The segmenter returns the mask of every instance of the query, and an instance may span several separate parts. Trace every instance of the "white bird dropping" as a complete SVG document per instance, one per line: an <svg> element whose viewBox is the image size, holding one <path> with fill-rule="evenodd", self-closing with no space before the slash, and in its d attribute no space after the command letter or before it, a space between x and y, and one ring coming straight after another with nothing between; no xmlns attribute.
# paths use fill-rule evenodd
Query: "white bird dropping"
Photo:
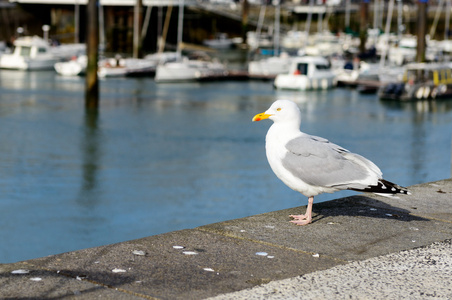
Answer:
<svg viewBox="0 0 452 300"><path fill-rule="evenodd" d="M126 270L117 268L115 268L111 271L114 273L122 273L126 272Z"/></svg>
<svg viewBox="0 0 452 300"><path fill-rule="evenodd" d="M13 274L29 274L30 272L29 270L23 269L17 269L19 270L14 270L10 273Z"/></svg>

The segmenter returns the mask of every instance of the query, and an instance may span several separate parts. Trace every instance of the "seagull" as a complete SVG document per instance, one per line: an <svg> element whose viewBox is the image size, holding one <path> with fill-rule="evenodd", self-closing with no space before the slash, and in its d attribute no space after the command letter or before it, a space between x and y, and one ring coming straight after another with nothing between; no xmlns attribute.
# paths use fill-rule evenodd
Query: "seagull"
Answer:
<svg viewBox="0 0 452 300"><path fill-rule="evenodd" d="M297 225L306 225L312 222L312 211L314 196L324 193L331 193L342 190L351 190L365 192L371 192L384 195L409 194L406 188L383 179L381 170L371 161L360 155L351 152L342 147L332 143L326 139L300 132L301 118L301 112L297 105L289 100L276 100L268 110L253 117L252 121L259 121L270 118L273 122L266 135L266 156L271 168L277 177L292 189L308 197L308 205L305 214L289 216L294 219L291 222Z"/></svg>

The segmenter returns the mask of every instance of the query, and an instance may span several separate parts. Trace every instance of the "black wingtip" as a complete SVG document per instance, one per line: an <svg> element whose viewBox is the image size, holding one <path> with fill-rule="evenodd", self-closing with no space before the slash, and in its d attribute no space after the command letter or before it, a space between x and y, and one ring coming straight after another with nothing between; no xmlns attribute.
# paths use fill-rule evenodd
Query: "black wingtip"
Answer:
<svg viewBox="0 0 452 300"><path fill-rule="evenodd" d="M366 187L368 188L362 189L354 189L352 190L358 191L375 193L386 194L402 194L409 195L411 194L408 190L407 188L400 186L396 184L383 179L380 179L377 184L378 185L370 186Z"/></svg>

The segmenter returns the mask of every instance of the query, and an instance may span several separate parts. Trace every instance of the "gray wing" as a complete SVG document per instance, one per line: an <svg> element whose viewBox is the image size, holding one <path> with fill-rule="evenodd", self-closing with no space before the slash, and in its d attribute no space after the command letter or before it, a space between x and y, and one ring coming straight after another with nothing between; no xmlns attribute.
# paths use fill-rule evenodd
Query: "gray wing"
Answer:
<svg viewBox="0 0 452 300"><path fill-rule="evenodd" d="M303 135L287 143L286 148L288 152L283 160L283 166L287 169L295 176L307 183L316 186L354 188L363 188L362 184L356 185L356 182L368 178L370 173L370 169L375 169L375 173L382 172L373 163L363 157L349 151L322 138L307 135Z"/></svg>

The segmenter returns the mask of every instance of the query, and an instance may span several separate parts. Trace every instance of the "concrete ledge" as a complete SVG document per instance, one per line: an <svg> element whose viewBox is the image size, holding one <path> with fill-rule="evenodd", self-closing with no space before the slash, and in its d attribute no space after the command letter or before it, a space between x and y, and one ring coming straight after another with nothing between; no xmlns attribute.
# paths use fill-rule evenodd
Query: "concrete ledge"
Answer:
<svg viewBox="0 0 452 300"><path fill-rule="evenodd" d="M305 208L301 207L273 212L140 239L116 244L87 249L11 264L0 264L0 298L76 298L91 299L101 297L112 299L201 299L243 290L274 281L295 277L388 254L430 245L452 238L452 180L448 179L409 187L412 195L396 199L367 194L339 199L313 205L315 216L312 225L301 227L289 223L289 214L303 212ZM13 274L12 270L28 270L27 274Z"/></svg>

